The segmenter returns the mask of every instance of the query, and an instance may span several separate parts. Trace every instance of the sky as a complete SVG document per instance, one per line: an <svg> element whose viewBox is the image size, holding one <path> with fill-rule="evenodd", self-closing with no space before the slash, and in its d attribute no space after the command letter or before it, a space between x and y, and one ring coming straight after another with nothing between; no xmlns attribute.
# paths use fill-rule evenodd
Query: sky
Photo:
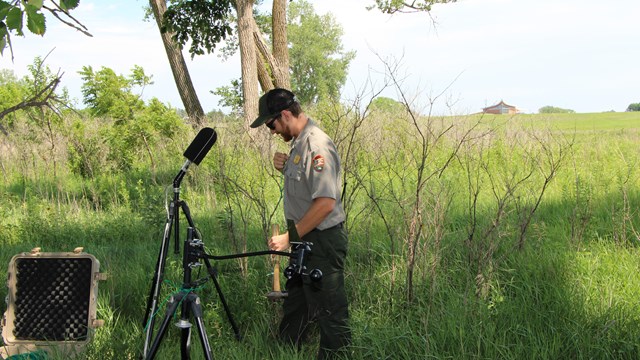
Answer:
<svg viewBox="0 0 640 360"><path fill-rule="evenodd" d="M398 64L402 92L416 101L415 107L423 109L432 103L434 114L465 114L477 112L502 100L526 113L536 113L542 106L555 106L583 113L625 110L629 104L640 102L640 24L636 17L640 12L640 0L459 0L455 3L434 6L431 14L420 13L387 15L365 8L375 0L310 0L319 14L331 13L344 30L343 49L356 51L342 95L345 100L352 99L364 89L383 87L383 60ZM93 37L88 37L49 17L44 38L27 32L25 37L13 37L14 60L7 49L0 59L0 68L13 70L17 76L25 76L35 56L47 57L45 62L51 70L64 72L62 84L81 107L81 80L78 72L86 65L98 70L104 66L126 76L135 65L143 66L146 74L153 76L154 84L144 89L143 98L155 97L177 108L183 109L157 27L154 21L144 21L144 8L149 2L140 0L83 0L73 14L86 26ZM219 98L209 92L240 77L240 55L225 60L214 54L191 58L185 49L185 58L196 90L205 112L218 109L229 111L219 105ZM382 96L398 99L398 90L388 87Z"/></svg>

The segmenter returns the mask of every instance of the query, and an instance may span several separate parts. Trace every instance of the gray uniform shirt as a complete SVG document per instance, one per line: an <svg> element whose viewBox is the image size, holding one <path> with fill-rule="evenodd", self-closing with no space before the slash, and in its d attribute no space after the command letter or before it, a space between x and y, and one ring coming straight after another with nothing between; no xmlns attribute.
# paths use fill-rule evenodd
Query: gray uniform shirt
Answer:
<svg viewBox="0 0 640 360"><path fill-rule="evenodd" d="M345 221L345 215L340 198L340 160L335 145L328 135L315 125L310 118L307 124L298 137L293 140L289 157L284 167L285 182L284 187L284 208L286 218L298 223L310 207L314 198L325 197L335 199L336 204L332 212L316 228L320 230L324 230Z"/></svg>

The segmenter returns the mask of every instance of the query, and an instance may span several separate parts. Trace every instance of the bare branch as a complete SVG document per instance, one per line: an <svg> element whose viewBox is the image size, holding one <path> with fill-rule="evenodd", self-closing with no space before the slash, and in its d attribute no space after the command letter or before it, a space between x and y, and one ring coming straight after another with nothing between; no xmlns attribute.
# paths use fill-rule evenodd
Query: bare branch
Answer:
<svg viewBox="0 0 640 360"><path fill-rule="evenodd" d="M43 5L43 8L47 10L55 17L61 22L68 26L77 30L90 37L93 37L93 35L87 31L89 29L81 23L76 19L67 11L60 8L59 5L53 2L58 9L53 9ZM58 15L59 11L63 13L73 21L73 23L65 20Z"/></svg>

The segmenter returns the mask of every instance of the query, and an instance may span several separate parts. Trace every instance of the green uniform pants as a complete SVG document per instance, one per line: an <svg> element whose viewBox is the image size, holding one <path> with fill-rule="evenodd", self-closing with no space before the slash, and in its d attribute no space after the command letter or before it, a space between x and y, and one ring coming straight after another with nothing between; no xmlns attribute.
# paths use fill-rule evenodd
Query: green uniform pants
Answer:
<svg viewBox="0 0 640 360"><path fill-rule="evenodd" d="M280 325L280 335L283 340L298 346L304 341L311 323L317 322L320 332L320 348L317 359L328 359L345 352L351 341L351 333L348 322L348 303L344 287L344 262L347 250L347 238L345 230L341 227L336 227L321 231L312 231L301 240L313 243L311 247L311 254L306 255L305 264L308 272L314 269L322 270L323 275L321 280L313 283L308 276L296 275L286 282L286 288L288 295L283 304L283 318Z"/></svg>

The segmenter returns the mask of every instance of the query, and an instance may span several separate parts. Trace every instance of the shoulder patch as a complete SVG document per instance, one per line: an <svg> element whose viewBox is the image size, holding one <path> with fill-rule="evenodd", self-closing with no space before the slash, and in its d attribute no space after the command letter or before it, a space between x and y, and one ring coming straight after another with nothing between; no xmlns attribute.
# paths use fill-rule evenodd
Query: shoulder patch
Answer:
<svg viewBox="0 0 640 360"><path fill-rule="evenodd" d="M324 168L325 164L325 160L323 156L321 155L317 155L313 157L313 167L314 171L318 172L322 172Z"/></svg>

